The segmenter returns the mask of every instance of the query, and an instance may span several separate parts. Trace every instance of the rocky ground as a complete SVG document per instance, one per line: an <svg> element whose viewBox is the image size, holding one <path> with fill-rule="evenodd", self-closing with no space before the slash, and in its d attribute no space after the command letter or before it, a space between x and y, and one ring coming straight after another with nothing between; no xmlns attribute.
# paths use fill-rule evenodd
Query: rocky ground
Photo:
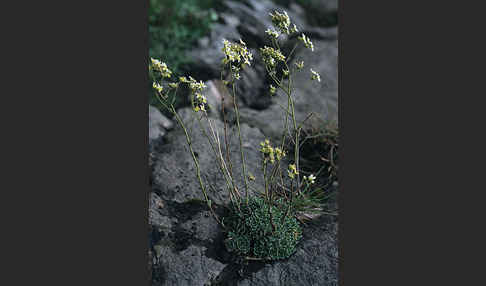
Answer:
<svg viewBox="0 0 486 286"><path fill-rule="evenodd" d="M195 173L191 155L187 152L184 134L181 128L152 107L149 107L149 163L151 174L151 187L149 211L149 243L150 247L148 266L151 272L153 285L337 285L338 277L337 218L323 215L304 226L304 237L298 245L296 253L286 260L269 263L255 262L243 263L227 252L223 245L224 234L205 206ZM211 118L213 126L220 134L224 132L219 100L227 97L222 88L219 79L222 39L235 40L243 39L254 50L255 64L243 73L239 83L243 144L246 156L247 168L252 174L258 174L260 157L258 146L263 139L280 137L283 126L283 118L279 104L286 105L286 98L280 94L270 97L267 92L269 83L262 66L258 64L256 48L267 43L265 31L270 25L268 11L285 9L265 0L225 1L226 10L220 14L224 22L215 26L210 36L202 39L190 55L196 59L193 68L195 78L206 80L206 95L212 108ZM329 121L338 121L337 27L318 27L309 25L302 8L292 4L290 9L285 8L300 30L310 36L315 46L314 54L307 49L296 50L294 60L304 60L307 72L310 66L321 74L322 82L310 81L308 72L297 73L294 80L296 118L301 121L312 111L317 117ZM222 213L229 199L224 188L224 182L207 141L190 115L188 107L178 110L193 136L193 142L205 180L215 188L209 191L210 197L216 205L216 211ZM239 172L239 144L237 136L231 136L230 147L235 173ZM334 1L323 1L319 9L326 13L335 8ZM262 179L258 175L252 185L257 189L262 185ZM295 39L286 39L285 48L291 47Z"/></svg>

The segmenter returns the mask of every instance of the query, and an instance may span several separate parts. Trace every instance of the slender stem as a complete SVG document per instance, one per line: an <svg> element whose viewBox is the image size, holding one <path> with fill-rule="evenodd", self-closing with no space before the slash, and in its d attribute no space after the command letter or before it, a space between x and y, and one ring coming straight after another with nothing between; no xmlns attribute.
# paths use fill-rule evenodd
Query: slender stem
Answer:
<svg viewBox="0 0 486 286"><path fill-rule="evenodd" d="M207 139L212 149L215 156L218 160L219 170L220 168L221 173L225 179L227 185L228 191L232 192L231 191L232 187L228 178L228 174L225 171L225 167L224 162L221 157L220 157L216 148L216 147L213 145L218 143L213 143L209 135L206 131L201 122L200 118L198 118L197 117L200 128ZM213 137L214 136L214 132L212 129L213 133Z"/></svg>
<svg viewBox="0 0 486 286"><path fill-rule="evenodd" d="M204 184L203 184L200 172L200 166L192 147L192 141L182 120L178 114L172 106L172 111L175 116L176 119L183 129L189 149L196 167L196 171L198 180L206 201L208 201L208 198Z"/></svg>
<svg viewBox="0 0 486 286"><path fill-rule="evenodd" d="M242 163L243 173L243 178L245 185L246 197L246 201L248 204L248 186L245 160L244 157L243 146L241 134L239 113L238 108L236 96L236 90L233 72L230 70L232 81L233 101L235 110L237 126L239 141L241 159Z"/></svg>
<svg viewBox="0 0 486 286"><path fill-rule="evenodd" d="M241 195L239 193L235 183L234 182L233 176L230 174L229 175L228 169L224 161L223 153L221 149L221 144L217 131L215 135L214 133L214 129L212 126L211 121L207 117L209 125L213 133L213 137L214 136L217 143L218 148L219 152L219 156L223 165L224 169L227 171L228 175L231 179L231 182L233 186L232 191L237 195L239 199L241 199Z"/></svg>
<svg viewBox="0 0 486 286"><path fill-rule="evenodd" d="M294 180L292 178L291 182L290 195L290 202L286 211L283 217L282 218L281 222L283 223L287 215L288 215L293 202L293 184Z"/></svg>
<svg viewBox="0 0 486 286"><path fill-rule="evenodd" d="M287 57L286 63L289 61L293 53L297 47L299 43L296 43L291 51Z"/></svg>
<svg viewBox="0 0 486 286"><path fill-rule="evenodd" d="M262 167L262 171L264 179L264 188L265 196L267 200L267 202L269 201L268 194L268 182L266 176L266 166L267 164L265 158L263 160Z"/></svg>
<svg viewBox="0 0 486 286"><path fill-rule="evenodd" d="M221 110L223 118L224 130L224 135L226 151L226 156L229 167L229 172L231 176L233 181L233 185L235 185L234 181L232 165L230 154L230 146L228 142L228 135L227 130L228 124L225 109L225 103L224 105L225 95L221 93ZM220 74L220 80L223 85L225 90L227 91L226 86L225 84L224 86L223 76L223 72L223 68Z"/></svg>
<svg viewBox="0 0 486 286"><path fill-rule="evenodd" d="M295 135L294 157L294 159L297 171L298 170L300 170L299 167L299 135L300 131L297 127L297 125L295 117L295 110L293 101L291 98L291 109L293 122ZM298 171L297 173L297 182L298 190L300 191L299 183L300 181L300 175Z"/></svg>
<svg viewBox="0 0 486 286"><path fill-rule="evenodd" d="M183 130L185 135L186 141L193 159L196 169L196 174L201 190L203 194L208 207L215 220L224 228L225 228L224 224L220 220L214 210L212 206L211 200L209 198L204 184L201 175L200 166L194 151L192 147L192 141L189 135L186 127L182 119L179 115L175 109L174 104L173 106L174 101L169 105L161 99L163 95L161 92L157 92L156 97L161 104L169 111L172 113ZM177 94L177 87L174 93L174 99Z"/></svg>
<svg viewBox="0 0 486 286"><path fill-rule="evenodd" d="M182 120L177 112L173 106L170 106L170 110L174 115L176 119L182 128L184 132L189 149L196 167L196 173L199 183L200 187L202 191L208 206L213 216L218 223L224 227L224 225L223 225L214 211L208 197L205 186L203 184L200 170L200 166L192 147L192 141Z"/></svg>
<svg viewBox="0 0 486 286"><path fill-rule="evenodd" d="M291 114L294 130L295 136L294 155L294 159L297 171L301 170L299 168L299 146L300 148L299 142L300 128L297 127L297 123L295 115L295 108L293 99L291 95L292 80L291 75L290 69L287 64L287 62L284 62L286 68L289 72L288 87L287 85L288 91L288 97L290 105ZM297 188L300 193L300 176L299 172L297 172Z"/></svg>

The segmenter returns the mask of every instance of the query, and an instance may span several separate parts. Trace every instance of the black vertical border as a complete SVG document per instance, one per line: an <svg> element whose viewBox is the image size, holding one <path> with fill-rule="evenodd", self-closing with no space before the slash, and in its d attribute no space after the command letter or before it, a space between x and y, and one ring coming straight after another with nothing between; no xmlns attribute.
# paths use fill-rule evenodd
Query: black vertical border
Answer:
<svg viewBox="0 0 486 286"><path fill-rule="evenodd" d="M344 146L344 126L343 119L344 121L343 112L344 107L343 102L344 102L343 81L343 36L344 38L343 19L344 10L343 8L344 0L339 0L338 3L338 96L338 123L340 138L339 137L340 146L339 178L338 209L339 207L338 228L338 262L338 281L339 285L344 285L344 269L343 271L344 251L343 233L344 225L344 200L343 193L344 185L346 185L344 173L344 159L345 155Z"/></svg>
<svg viewBox="0 0 486 286"><path fill-rule="evenodd" d="M0 187L3 193L11 193L15 200L2 198L2 203L12 212L1 216L10 223L2 229L3 237L12 238L2 255L9 264L1 277L14 279L0 284L5 285L148 285L147 246L149 174L147 170L148 164L148 1L93 1L16 3L20 6L1 10L10 17L3 26L10 33L3 33L3 43L14 48L4 54L5 62L12 62L12 69L7 65L7 75L2 82L2 86L10 84L13 90L1 93L14 102L1 105L15 116L2 121L13 125L10 130L2 128L2 141L14 143L3 149L7 156L2 156L2 163L7 163L7 172L3 173L2 183L11 181L9 185Z"/></svg>

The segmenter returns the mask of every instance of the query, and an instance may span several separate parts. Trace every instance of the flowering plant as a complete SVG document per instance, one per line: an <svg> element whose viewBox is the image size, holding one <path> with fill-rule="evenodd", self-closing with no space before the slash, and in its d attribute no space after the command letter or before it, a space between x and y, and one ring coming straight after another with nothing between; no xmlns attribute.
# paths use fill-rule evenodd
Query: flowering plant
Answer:
<svg viewBox="0 0 486 286"><path fill-rule="evenodd" d="M270 47L266 46L259 50L266 70L272 81L269 90L272 96L280 89L287 97L287 106L284 110L285 125L279 145L272 145L269 138L260 143L261 160L264 185L260 195L250 195L249 181L255 181L254 175L247 172L240 127L240 118L236 93L236 85L241 76L239 72L252 64L253 56L244 41L232 42L223 39L223 54L221 79L230 90L236 118L236 128L239 139L239 149L241 157L243 186L237 186L232 168L226 130L228 123L224 116L225 138L223 146L208 114L208 102L202 91L207 87L202 81L198 81L190 76L183 76L171 82L172 72L166 64L156 59L151 59L150 70L159 75L160 81L154 81L153 87L160 102L173 116L184 131L187 144L196 168L196 175L205 200L215 219L227 232L226 248L250 259L278 259L287 257L293 252L302 232L294 216L295 208L294 197L300 195L315 183L316 177L312 174L300 178L299 159L300 133L303 123L298 124L295 115L294 100L292 94L292 72L304 70L304 61L297 62L291 68L288 63L299 42L294 47L286 57L280 47L279 39L282 34L289 35L298 32L298 28L291 21L287 13L275 11L270 14L273 26L266 31L272 43ZM225 181L230 200L230 215L226 218L220 218L213 209L213 204L207 193L206 185L204 184L198 159L192 147L191 137L181 117L177 112L168 94L172 92L176 95L180 85L188 85L190 92L191 105L205 137L206 137L217 160L217 164ZM283 160L289 155L285 148L289 140L294 145L292 158L286 169L281 167L288 162ZM302 34L297 38L307 48L314 52L314 45L308 37ZM310 68L310 79L320 81L320 75ZM210 133L203 127L202 120L207 121ZM243 195L237 187L245 188Z"/></svg>

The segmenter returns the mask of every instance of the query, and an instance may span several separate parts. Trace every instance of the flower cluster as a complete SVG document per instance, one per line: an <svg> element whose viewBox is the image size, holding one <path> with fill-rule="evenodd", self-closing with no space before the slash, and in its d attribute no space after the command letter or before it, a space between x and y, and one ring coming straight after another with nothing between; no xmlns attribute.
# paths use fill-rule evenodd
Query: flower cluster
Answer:
<svg viewBox="0 0 486 286"><path fill-rule="evenodd" d="M239 73L241 69L239 67L235 66L231 66L232 74L233 72L233 77L237 80L241 79L240 78L240 74Z"/></svg>
<svg viewBox="0 0 486 286"><path fill-rule="evenodd" d="M276 93L276 88L272 85L270 85L270 94L272 95Z"/></svg>
<svg viewBox="0 0 486 286"><path fill-rule="evenodd" d="M224 46L222 50L226 57L223 60L223 64L227 64L229 63L236 64L240 64L243 68L245 64L250 65L253 58L253 56L246 46L246 43L240 39L240 43L232 43L225 39L224 38L223 43Z"/></svg>
<svg viewBox="0 0 486 286"><path fill-rule="evenodd" d="M274 13L268 13L271 17L272 22L275 27L282 33L290 34L298 31L297 28L295 24L290 28L291 21L286 11L283 11L283 13L277 12L279 11L274 11Z"/></svg>
<svg viewBox="0 0 486 286"><path fill-rule="evenodd" d="M311 68L310 70L312 74L311 76L311 80L317 80L319 83L321 79L320 80L320 76L319 73L318 73Z"/></svg>
<svg viewBox="0 0 486 286"><path fill-rule="evenodd" d="M153 88L160 94L162 94L163 88L161 85L155 82L153 82Z"/></svg>
<svg viewBox="0 0 486 286"><path fill-rule="evenodd" d="M194 94L193 106L193 110L196 112L202 111L206 111L206 108L207 100L205 96L201 94L202 90L207 87L206 86L202 81L197 82L193 77L189 76L189 78L185 77L186 76L181 76L178 83L174 83L173 87L177 87L179 83L181 83L189 84L188 85L191 90L192 94Z"/></svg>
<svg viewBox="0 0 486 286"><path fill-rule="evenodd" d="M265 32L271 37L277 39L279 37L280 33L274 30L267 29Z"/></svg>
<svg viewBox="0 0 486 286"><path fill-rule="evenodd" d="M275 150L275 154L278 161L279 161L286 155L285 151L281 149L278 147L276 147Z"/></svg>
<svg viewBox="0 0 486 286"><path fill-rule="evenodd" d="M299 70L303 69L304 65L304 61L299 61L301 62L295 62L295 64L298 70Z"/></svg>
<svg viewBox="0 0 486 286"><path fill-rule="evenodd" d="M190 89L194 92L198 91L202 91L206 86L202 81L198 82L197 82L193 79L189 84ZM192 77L191 78L192 80Z"/></svg>
<svg viewBox="0 0 486 286"><path fill-rule="evenodd" d="M298 30L297 27L294 23L293 26L290 31L291 33L295 33L299 31Z"/></svg>
<svg viewBox="0 0 486 286"><path fill-rule="evenodd" d="M312 52L313 50L314 52L314 46L310 39L311 38L309 38L303 34L297 38L302 41L304 44L306 48L310 48Z"/></svg>
<svg viewBox="0 0 486 286"><path fill-rule="evenodd" d="M264 157L264 161L267 162L269 159L271 163L274 163L275 160L274 149L270 144L269 140L267 138L265 141L260 143L261 147L263 147L259 150L263 153Z"/></svg>
<svg viewBox="0 0 486 286"><path fill-rule="evenodd" d="M153 69L160 72L163 78L170 78L172 73L173 72L169 70L166 64L167 63L162 62L159 60L151 58L151 61Z"/></svg>
<svg viewBox="0 0 486 286"><path fill-rule="evenodd" d="M310 175L308 176L310 177L304 176L303 178L304 182L305 182L310 185L310 184L314 184L315 182L316 177L312 174Z"/></svg>
<svg viewBox="0 0 486 286"><path fill-rule="evenodd" d="M299 173L296 168L296 165L295 164L291 164L289 165L288 174L291 179L292 179L296 176L294 175L298 175Z"/></svg>
<svg viewBox="0 0 486 286"><path fill-rule="evenodd" d="M201 91L207 86L201 81L197 82L193 77L189 76L189 78L184 77L186 76L182 76L180 77L179 78L179 82L182 83L187 83L189 86L192 92L196 92ZM177 87L178 83L174 85Z"/></svg>
<svg viewBox="0 0 486 286"><path fill-rule="evenodd" d="M201 94L202 90L207 87L206 86L202 81L197 82L195 79L190 76L189 75L189 80L184 77L182 78L183 82L184 82L188 83L191 90L194 94L193 109L196 112L202 111L206 111L207 100L205 96Z"/></svg>
<svg viewBox="0 0 486 286"><path fill-rule="evenodd" d="M207 101L206 97L201 94L202 93L196 92L195 94L194 101L194 105L193 110L196 112L202 111L206 111L206 107Z"/></svg>
<svg viewBox="0 0 486 286"><path fill-rule="evenodd" d="M282 54L280 50L275 50L274 48L265 46L264 48L260 48L263 60L266 65L271 67L275 67L277 61L285 61L285 56Z"/></svg>
<svg viewBox="0 0 486 286"><path fill-rule="evenodd" d="M162 78L170 78L172 74L172 71L167 67L166 63L162 62L161 61L157 59L151 58L151 66L152 70L158 71L161 74ZM164 88L162 85L155 81L154 81L152 86L157 92L160 97L164 99L167 99L167 94L163 94ZM169 88L173 89L177 87L179 83L168 83Z"/></svg>
<svg viewBox="0 0 486 286"><path fill-rule="evenodd" d="M279 148L280 147L273 148L270 144L269 140L267 138L265 141L260 143L261 147L263 147L259 150L264 154L264 160L265 162L270 161L271 164L275 163L276 158L278 162L279 161L286 155L285 151Z"/></svg>

